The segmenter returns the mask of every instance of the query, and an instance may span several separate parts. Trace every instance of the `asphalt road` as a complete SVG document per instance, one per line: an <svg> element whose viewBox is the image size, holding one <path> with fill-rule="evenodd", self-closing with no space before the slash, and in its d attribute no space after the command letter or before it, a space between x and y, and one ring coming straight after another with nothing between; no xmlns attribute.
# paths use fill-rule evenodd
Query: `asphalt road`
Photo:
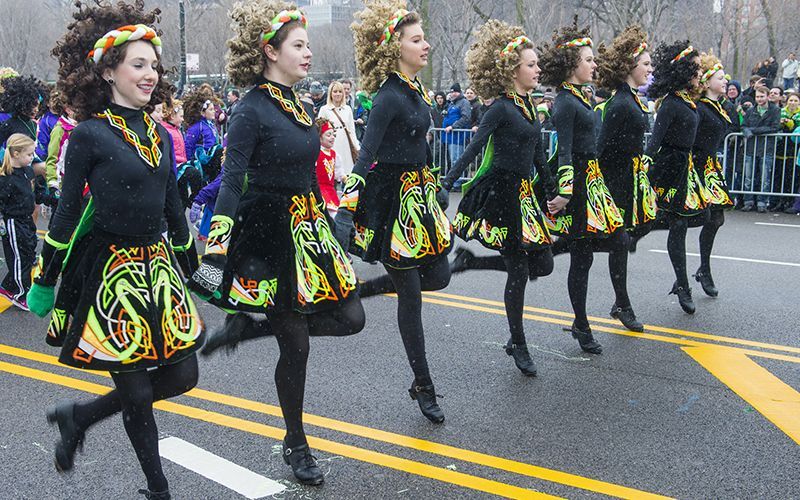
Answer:
<svg viewBox="0 0 800 500"><path fill-rule="evenodd" d="M644 239L629 263L629 287L635 311L647 326L645 334L629 333L607 315L614 298L604 255L597 255L590 279L589 308L595 335L604 347L603 355L586 355L562 328L572 322L566 287L568 256L558 257L553 275L528 284L525 327L540 374L532 379L523 377L500 347L508 337L502 302L504 273L480 270L457 275L443 292L426 294L423 314L429 360L447 422L437 427L424 419L406 391L412 379L396 326L396 298L384 295L366 300L367 328L352 338L313 338L306 393L307 433L327 476L323 488L298 486L276 450L283 432L272 375L279 351L273 338L243 344L235 354L202 359L199 389L159 407L156 416L161 435L177 437L289 487L273 498L488 498L496 495L529 499L541 494L570 498L623 497L642 498L649 494L683 498L796 498L800 489L800 349L797 324L800 216L731 213L719 234L714 254L746 260L713 259L712 267L721 296L711 300L695 285L696 315L685 315L669 292L674 277L665 251L666 232L657 232ZM0 498L51 499L134 499L145 482L118 416L93 427L72 474L60 477L53 468L52 451L57 432L45 423L44 410L63 398L87 398L112 384L104 374L76 371L54 363L58 352L44 344L46 321L11 308L0 315ZM164 460L174 499L235 499L243 496L193 471ZM210 329L218 325L223 317L204 303L199 307ZM380 266L356 265L364 278L382 272ZM689 230L688 251L696 254L699 229ZM688 256L690 272L696 268L698 257ZM471 243L477 253L489 252Z"/></svg>

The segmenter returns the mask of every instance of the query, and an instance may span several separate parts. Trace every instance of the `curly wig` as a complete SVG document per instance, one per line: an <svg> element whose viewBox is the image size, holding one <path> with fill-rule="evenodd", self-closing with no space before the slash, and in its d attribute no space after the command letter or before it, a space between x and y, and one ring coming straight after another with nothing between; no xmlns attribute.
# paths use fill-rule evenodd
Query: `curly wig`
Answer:
<svg viewBox="0 0 800 500"><path fill-rule="evenodd" d="M552 46L546 44L539 48L540 55L539 64L541 70L540 81L546 85L557 87L569 78L580 62L580 47L568 47L562 46L569 41L590 36L589 27L579 28L577 24L577 16L575 16L572 25L563 27L552 34Z"/></svg>
<svg viewBox="0 0 800 500"><path fill-rule="evenodd" d="M210 101L215 104L220 104L220 100L216 96L211 85L204 84L190 91L183 95L183 99L184 119L189 126L199 122L202 118L202 108L206 101ZM165 108L165 116L170 116L166 112Z"/></svg>
<svg viewBox="0 0 800 500"><path fill-rule="evenodd" d="M397 70L397 64L400 57L400 40L404 27L420 23L422 18L415 12L410 12L398 23L395 29L395 36L391 37L388 43L378 45L387 23L398 9L406 9L406 0L366 0L364 9L356 13L356 21L351 26L353 33L357 69L361 77L361 88L369 94L376 92L382 83L392 72Z"/></svg>
<svg viewBox="0 0 800 500"><path fill-rule="evenodd" d="M647 49L635 57L633 55L643 42L647 43L647 36L638 25L628 27L618 36L614 39L610 47L601 44L598 48L597 74L598 78L597 82L599 86L611 90L615 89L626 80L631 72L637 65L641 56Z"/></svg>
<svg viewBox="0 0 800 500"><path fill-rule="evenodd" d="M479 96L487 98L497 96L513 88L514 71L520 64L520 53L526 49L534 49L533 44L529 42L520 45L509 53L501 55L501 52L509 42L524 34L523 28L516 26L512 26L502 21L491 19L484 24L475 34L476 40L467 52L466 57L466 71L474 89Z"/></svg>
<svg viewBox="0 0 800 500"><path fill-rule="evenodd" d="M227 43L228 52L226 69L231 81L236 86L243 87L252 86L264 71L268 63L261 41L261 35L266 29L270 28L272 19L283 10L297 10L294 4L280 0L248 0L235 3L229 14L235 34ZM270 41L270 45L279 48L293 28L302 25L299 21L292 21L282 26Z"/></svg>
<svg viewBox="0 0 800 500"><path fill-rule="evenodd" d="M0 96L0 108L5 112L15 116L30 118L34 116L40 101L46 93L46 86L40 81L32 76L17 76L4 79L3 84L4 91Z"/></svg>
<svg viewBox="0 0 800 500"><path fill-rule="evenodd" d="M658 98L670 93L685 90L693 90L691 81L697 74L700 66L693 60L700 54L694 50L674 63L673 60L691 44L688 40L674 42L670 44L660 44L653 54L654 66L654 79L648 90L648 95L652 98Z"/></svg>
<svg viewBox="0 0 800 500"><path fill-rule="evenodd" d="M93 0L87 3L81 0L75 0L75 7L79 10L72 15L74 20L67 27L68 31L52 51L52 55L59 61L57 88L75 112L75 118L79 121L87 120L94 114L106 108L112 99L111 87L103 77L104 70L116 68L124 59L128 44L107 49L100 63L95 64L88 56L97 41L110 31L126 25L143 24L153 27L160 19L160 8L147 12L144 7L144 0L134 0L131 4L121 0L113 4L106 0ZM163 102L172 92L173 86L163 78L164 69L160 58L156 70L159 77L146 110L152 111L153 104Z"/></svg>

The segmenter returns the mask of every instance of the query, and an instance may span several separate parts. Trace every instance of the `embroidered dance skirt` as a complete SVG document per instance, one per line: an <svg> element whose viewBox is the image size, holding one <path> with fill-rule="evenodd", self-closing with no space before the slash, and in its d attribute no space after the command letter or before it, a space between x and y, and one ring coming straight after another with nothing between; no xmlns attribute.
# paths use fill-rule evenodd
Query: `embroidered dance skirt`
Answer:
<svg viewBox="0 0 800 500"><path fill-rule="evenodd" d="M75 247L63 275L46 340L52 345L61 345L60 362L78 368L119 372L138 371L179 362L194 353L203 344L204 326L193 301L184 283L184 278L167 241L160 235L137 237L114 235L93 228Z"/></svg>
<svg viewBox="0 0 800 500"><path fill-rule="evenodd" d="M709 196L708 200L709 206L712 210L733 208L733 204L720 162L715 154L711 155L697 156L698 163L696 164L703 167L703 172L701 178Z"/></svg>
<svg viewBox="0 0 800 500"><path fill-rule="evenodd" d="M663 145L656 154L649 173L650 182L656 193L658 207L662 210L683 216L693 216L702 212L707 207L710 196L695 168L691 153Z"/></svg>
<svg viewBox="0 0 800 500"><path fill-rule="evenodd" d="M573 154L573 193L565 209L557 215L553 215L548 212L546 222L550 233L571 238L604 238L623 227L623 218L606 184L597 159Z"/></svg>
<svg viewBox="0 0 800 500"><path fill-rule="evenodd" d="M428 167L390 165L379 163L367 176L365 186L359 196L359 201L354 218L355 236L351 251L367 262L379 261L388 266L401 269L423 266L448 253L453 245L450 222L435 198L437 189L435 178Z"/></svg>
<svg viewBox="0 0 800 500"><path fill-rule="evenodd" d="M600 159L600 166L605 178L607 186L623 218L625 228L629 230L655 221L657 209L655 192L651 186L640 155L630 156L609 155Z"/></svg>
<svg viewBox="0 0 800 500"><path fill-rule="evenodd" d="M220 291L222 296L211 299L211 303L225 310L262 313L294 310L301 313L312 313L339 307L344 301L355 296L356 276L346 254L333 235L330 219L325 213L324 202L312 192L291 192L268 190L251 185L240 201L231 236L227 262Z"/></svg>
<svg viewBox="0 0 800 500"><path fill-rule="evenodd" d="M507 170L491 169L487 174L476 180L463 197L453 222L453 227L456 234L465 241L476 239L486 248L505 251L532 251L547 248L553 241L546 226L545 217L533 192L531 179Z"/></svg>

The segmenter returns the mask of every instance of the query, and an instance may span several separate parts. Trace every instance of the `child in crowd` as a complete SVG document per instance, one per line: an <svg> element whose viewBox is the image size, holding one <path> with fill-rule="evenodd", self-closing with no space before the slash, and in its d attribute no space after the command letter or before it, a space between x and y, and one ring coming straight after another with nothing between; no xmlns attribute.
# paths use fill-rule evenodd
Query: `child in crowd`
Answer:
<svg viewBox="0 0 800 500"><path fill-rule="evenodd" d="M35 176L44 172L35 173L32 165L36 144L34 140L24 134L14 133L7 139L5 154L0 169L0 230L8 273L2 281L0 293L18 308L28 311L26 296L31 284L31 270L36 258L37 233L33 217L35 206L35 199L32 183Z"/></svg>
<svg viewBox="0 0 800 500"><path fill-rule="evenodd" d="M336 215L340 201L336 190L336 182L343 182L343 174L340 163L337 161L336 153L333 149L336 133L330 121L324 118L318 118L317 123L320 134L320 152L316 164L316 174L319 187L327 209L333 219Z"/></svg>

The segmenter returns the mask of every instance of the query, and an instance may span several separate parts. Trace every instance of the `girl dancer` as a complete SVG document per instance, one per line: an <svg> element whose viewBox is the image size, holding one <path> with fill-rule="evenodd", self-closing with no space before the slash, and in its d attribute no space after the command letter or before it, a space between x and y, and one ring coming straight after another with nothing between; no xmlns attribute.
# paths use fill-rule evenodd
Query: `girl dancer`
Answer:
<svg viewBox="0 0 800 500"><path fill-rule="evenodd" d="M703 53L700 58L701 75L700 82L702 96L697 104L699 122L692 152L694 163L703 172L702 180L709 196L709 217L703 226L699 240L700 246L701 264L694 276L701 285L705 293L712 297L716 297L718 292L711 274L710 257L717 231L724 223L724 209L733 207L721 165L717 157L717 153L731 125L731 118L722 107L720 100L726 91L727 85L724 69L719 59L712 54Z"/></svg>
<svg viewBox="0 0 800 500"><path fill-rule="evenodd" d="M553 35L553 46L545 46L540 61L543 82L560 88L555 100L552 120L558 135L557 158L558 195L548 202L552 232L568 238L570 257L568 289L575 316L571 331L584 351L597 354L602 352L602 346L593 338L586 313L586 301L589 273L595 251L613 251L612 258L625 252L625 237L622 216L609 192L598 164L595 145L595 114L580 87L589 83L596 67L588 28L578 29L576 18L572 26L565 27ZM615 308L630 307L626 286L626 259L612 259L610 263L612 282L616 296Z"/></svg>
<svg viewBox="0 0 800 500"><path fill-rule="evenodd" d="M456 234L466 241L477 239L483 246L500 252L507 275L504 298L511 336L505 347L520 371L527 376L536 376L536 368L527 348L522 319L525 289L532 260L543 268L536 271L537 276L552 272L551 239L533 189L533 167L549 176L545 166L540 125L529 93L538 85L539 75L538 59L533 46L520 27L510 26L502 21L490 20L476 33L476 40L466 55L468 77L480 96L496 98L481 119L477 133L463 154L442 181L443 190L449 191L466 167L491 140L491 144L483 161L485 166L467 186L453 223Z"/></svg>
<svg viewBox="0 0 800 500"><path fill-rule="evenodd" d="M443 422L444 415L436 400L436 394L427 363L421 313L421 290L441 290L449 284L450 272L446 256L451 246L450 223L436 199L437 189L435 178L429 167L432 158L425 137L430 124L430 98L416 75L427 63L430 46L425 39L419 14L405 10L405 0L368 0L353 26L357 63L362 79L362 88L368 93L377 92L358 158L343 192L341 207L355 209L355 237L354 252L367 262L381 261L389 274L365 285L365 296L384 291L395 291L398 295L398 326L415 379L408 393L418 402L423 414L434 423ZM377 165L370 171L371 164L377 160Z"/></svg>
<svg viewBox="0 0 800 500"><path fill-rule="evenodd" d="M43 317L54 307L54 286L64 266L64 275L47 342L61 347L60 362L74 367L110 371L116 390L86 402L64 401L48 413L48 421L57 424L61 435L55 449L56 469L68 472L90 426L122 410L124 426L147 480L147 490L139 490L149 499L171 498L158 451L158 431L153 413L153 402L184 393L196 385L198 370L195 352L203 342L203 325L177 266L179 256L187 274L198 261L178 197L168 133L150 118L151 102L161 102L173 89L162 77L161 40L149 25L157 20L160 10L146 11L141 1L88 6L80 3L67 33L52 52L59 60L59 89L75 112L79 125L73 130L66 153L62 195L42 252L44 270L29 293L30 310ZM81 214L83 190L87 182L93 196L92 207ZM169 227L169 241L160 234L165 217ZM66 310L74 315L68 322Z"/></svg>
<svg viewBox="0 0 800 500"><path fill-rule="evenodd" d="M644 147L644 135L648 127L648 108L637 96L638 87L645 84L652 71L651 60L645 35L638 26L631 26L619 35L607 50L603 45L599 49L600 61L598 65L599 83L602 87L613 90L613 96L606 102L602 114L602 123L598 140L599 163L610 192L623 217L625 229L630 232L644 232L656 216L655 194L650 185L642 158ZM611 316L620 320L627 329L642 332L644 326L636 317L630 304L615 303L611 311ZM612 278L623 280L627 272L627 248L609 251L609 266ZM615 277L613 273L623 273L623 277Z"/></svg>
<svg viewBox="0 0 800 500"><path fill-rule="evenodd" d="M690 93L697 89L701 76L699 54L686 40L660 45L655 52L654 59L655 65L654 80L647 92L653 98L663 98L646 151L645 163L653 162L649 175L652 185L656 191L658 207L664 212L669 228L667 247L676 278L670 294L676 294L683 311L693 315L695 308L687 278L685 242L690 217L703 213L707 204L708 194L694 166L691 150L694 143L698 120L697 106Z"/></svg>
<svg viewBox="0 0 800 500"><path fill-rule="evenodd" d="M221 308L266 316L267 320L256 323L245 313L230 316L225 327L209 338L210 349L258 336L275 335L281 352L275 372L275 381L287 431L283 444L284 459L300 482L319 486L325 479L309 449L303 427L302 416L310 335L347 335L359 332L364 326L364 312L355 290L357 280L346 254L334 239L315 180L315 164L320 148L318 129L312 125L311 108L302 104L290 87L307 76L312 54L308 42L306 18L294 5L277 0L253 0L236 4L230 13L237 34L227 43L230 50L227 69L233 83L241 87L256 85L237 105L230 124L222 184L215 207L205 257L188 285L201 295L210 296L220 290L212 302ZM248 190L242 195L245 174L248 179Z"/></svg>

